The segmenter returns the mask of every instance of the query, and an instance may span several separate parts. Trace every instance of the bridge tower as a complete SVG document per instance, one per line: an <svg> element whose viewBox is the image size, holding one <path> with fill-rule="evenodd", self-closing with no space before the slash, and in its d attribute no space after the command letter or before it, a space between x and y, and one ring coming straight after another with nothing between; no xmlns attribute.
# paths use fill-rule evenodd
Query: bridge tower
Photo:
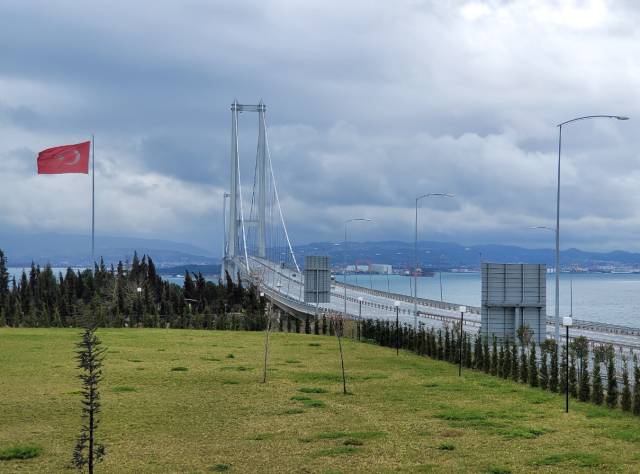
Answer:
<svg viewBox="0 0 640 474"><path fill-rule="evenodd" d="M231 126L231 150L229 227L228 234L228 243L226 249L225 260L232 260L242 255L243 249L246 257L246 238L244 226L245 222L242 213L242 200L240 180L240 163L238 145L238 115L242 112L258 112L258 122L257 169L257 186L258 190L257 203L257 220L258 236L257 249L258 257L266 258L266 218L267 196L267 153L266 124L265 117L266 107L262 100L256 105L239 104L235 99L231 106L232 121ZM238 241L243 238L243 245Z"/></svg>

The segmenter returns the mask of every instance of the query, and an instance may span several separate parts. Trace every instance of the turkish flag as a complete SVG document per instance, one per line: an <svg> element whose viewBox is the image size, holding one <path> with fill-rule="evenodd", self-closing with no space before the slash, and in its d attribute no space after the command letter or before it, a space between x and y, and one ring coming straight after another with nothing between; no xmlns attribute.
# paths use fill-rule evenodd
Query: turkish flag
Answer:
<svg viewBox="0 0 640 474"><path fill-rule="evenodd" d="M88 174L89 162L89 157L91 142L87 141L79 144L59 146L47 149L40 152L37 158L38 174L52 174L75 173L81 173Z"/></svg>

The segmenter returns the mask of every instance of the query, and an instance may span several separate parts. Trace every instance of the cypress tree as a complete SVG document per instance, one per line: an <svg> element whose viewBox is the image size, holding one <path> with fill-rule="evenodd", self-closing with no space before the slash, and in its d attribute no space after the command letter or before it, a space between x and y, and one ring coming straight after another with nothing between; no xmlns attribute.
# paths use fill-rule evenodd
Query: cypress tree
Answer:
<svg viewBox="0 0 640 474"><path fill-rule="evenodd" d="M505 355L504 348L503 344L500 344L500 347L498 355L498 369L497 374L500 378L504 376L504 367Z"/></svg>
<svg viewBox="0 0 640 474"><path fill-rule="evenodd" d="M299 318L294 317L295 331L298 335L300 332L300 322Z"/></svg>
<svg viewBox="0 0 640 474"><path fill-rule="evenodd" d="M572 352L570 355L569 378L568 382L569 384L569 393L573 398L577 398L578 394L577 379L576 362L576 358L574 353Z"/></svg>
<svg viewBox="0 0 640 474"><path fill-rule="evenodd" d="M444 350L442 336L442 332L439 328L438 333L437 352L439 361L440 360L442 360L444 356Z"/></svg>
<svg viewBox="0 0 640 474"><path fill-rule="evenodd" d="M534 341L532 341L529 356L529 383L531 387L538 387L539 383L538 377L538 373L536 355L536 345Z"/></svg>
<svg viewBox="0 0 640 474"><path fill-rule="evenodd" d="M541 346L541 351L540 374L540 389L547 390L549 386L549 378L547 360L547 346L543 343Z"/></svg>
<svg viewBox="0 0 640 474"><path fill-rule="evenodd" d="M623 411L630 411L632 407L632 399L629 381L628 365L626 357L623 360L623 387L621 395L621 407Z"/></svg>
<svg viewBox="0 0 640 474"><path fill-rule="evenodd" d="M288 314L286 315L287 319L287 332L292 332L291 316Z"/></svg>
<svg viewBox="0 0 640 474"><path fill-rule="evenodd" d="M309 315L306 315L305 319L304 328L304 333L307 334L311 334L310 318Z"/></svg>
<svg viewBox="0 0 640 474"><path fill-rule="evenodd" d="M479 333L476 337L474 348L474 368L480 370L483 368L482 342L482 338Z"/></svg>
<svg viewBox="0 0 640 474"><path fill-rule="evenodd" d="M319 335L319 321L316 315L314 315L314 319L313 328L314 335Z"/></svg>
<svg viewBox="0 0 640 474"><path fill-rule="evenodd" d="M444 348L444 360L450 360L451 347L449 330L448 327L445 327Z"/></svg>
<svg viewBox="0 0 640 474"><path fill-rule="evenodd" d="M637 358L634 354L634 375L633 398L633 403L632 410L635 415L640 415L640 368Z"/></svg>
<svg viewBox="0 0 640 474"><path fill-rule="evenodd" d="M491 375L496 376L498 371L498 359L497 342L495 336L493 336L492 346L492 350L490 364L490 371Z"/></svg>
<svg viewBox="0 0 640 474"><path fill-rule="evenodd" d="M505 347L504 354L503 374L503 378L508 379L511 374L511 367L512 363L511 358L511 353L509 341L507 338L504 342Z"/></svg>
<svg viewBox="0 0 640 474"><path fill-rule="evenodd" d="M72 462L75 467L82 471L86 465L89 474L93 474L94 463L101 461L105 454L105 446L95 441L95 433L99 424L98 416L101 410L99 387L102 377L102 363L105 349L102 348L100 339L95 334L96 326L90 326L85 329L81 340L77 345L77 354L78 368L82 371L79 377L82 382L82 412L83 424L74 449Z"/></svg>
<svg viewBox="0 0 640 474"><path fill-rule="evenodd" d="M323 335L327 335L327 321L326 316L323 312L322 319L322 333Z"/></svg>
<svg viewBox="0 0 640 474"><path fill-rule="evenodd" d="M606 400L608 408L616 408L618 405L618 389L615 366L615 354L612 350L613 354L609 354L608 360L607 377L607 393Z"/></svg>
<svg viewBox="0 0 640 474"><path fill-rule="evenodd" d="M527 384L529 379L528 372L528 363L526 354L524 344L520 348L520 382Z"/></svg>
<svg viewBox="0 0 640 474"><path fill-rule="evenodd" d="M598 405L602 405L604 401L604 390L602 382L601 374L601 370L600 363L601 365L600 357L596 353L594 363L591 399L594 404Z"/></svg>
<svg viewBox="0 0 640 474"><path fill-rule="evenodd" d="M472 352L471 341L471 337L465 333L466 346L465 355L465 366L468 368L472 368Z"/></svg>
<svg viewBox="0 0 640 474"><path fill-rule="evenodd" d="M562 394L566 393L568 381L567 378L567 366L566 362L567 350L567 346L562 344L562 350L560 360L560 366L559 375L560 377L559 390Z"/></svg>
<svg viewBox="0 0 640 474"><path fill-rule="evenodd" d="M485 337L483 341L483 369L485 373L489 373L490 371L490 354L488 337Z"/></svg>
<svg viewBox="0 0 640 474"><path fill-rule="evenodd" d="M558 347L556 341L552 341L550 348L550 367L549 386L549 390L553 392L558 392Z"/></svg>
<svg viewBox="0 0 640 474"><path fill-rule="evenodd" d="M519 378L519 368L518 357L517 346L515 342L515 340L512 345L511 361L512 363L511 370L511 374L512 380L516 381L517 382Z"/></svg>
<svg viewBox="0 0 640 474"><path fill-rule="evenodd" d="M590 376L588 368L585 366L580 374L578 400L585 402L589 401L591 397L590 386Z"/></svg>

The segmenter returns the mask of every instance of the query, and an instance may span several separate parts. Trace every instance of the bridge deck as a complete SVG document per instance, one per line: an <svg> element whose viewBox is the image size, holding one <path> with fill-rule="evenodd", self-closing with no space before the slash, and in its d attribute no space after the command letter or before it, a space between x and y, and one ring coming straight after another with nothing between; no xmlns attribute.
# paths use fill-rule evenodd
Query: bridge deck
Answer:
<svg viewBox="0 0 640 474"><path fill-rule="evenodd" d="M311 304L303 302L304 288L303 275L296 271L286 268L282 268L270 261L249 256L251 268L251 277L269 297L285 308L299 314L313 315L325 312L343 313L345 308L344 304L345 286L340 282L332 282L331 303ZM409 296L346 284L346 312L348 317L359 317L395 321L396 316L394 302L399 301L399 322L412 325L414 321L414 299ZM572 337L585 336L593 343L612 343L620 350L631 353L640 350L640 329L574 319L574 328L572 328ZM418 320L428 328L433 327L437 329L460 320L457 304L418 298ZM476 333L480 326L480 308L468 306L464 321L464 330L470 333ZM547 335L552 336L554 331L553 320L547 316ZM245 277L247 277L244 265L238 265ZM359 297L363 298L362 306L360 311Z"/></svg>

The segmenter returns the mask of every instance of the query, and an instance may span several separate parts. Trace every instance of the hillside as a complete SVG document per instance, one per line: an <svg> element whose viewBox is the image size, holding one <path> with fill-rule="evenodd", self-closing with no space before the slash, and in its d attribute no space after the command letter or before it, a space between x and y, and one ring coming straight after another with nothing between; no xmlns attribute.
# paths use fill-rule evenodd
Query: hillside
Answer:
<svg viewBox="0 0 640 474"><path fill-rule="evenodd" d="M99 436L107 446L107 457L98 472L137 473L187 472L305 472L309 473L350 472L544 472L637 472L640 467L637 445L640 435L637 419L624 413L573 402L570 414L564 414L562 397L466 369L460 378L454 365L439 362L369 344L344 341L350 396L341 394L336 338L277 333L272 336L269 383L260 385L263 333L172 330L101 330L97 332L108 348L102 392L103 410ZM32 443L42 447L42 455L30 460L0 461L0 472L66 472L79 426L80 402L73 353L79 330L0 329L0 366L2 370L0 450L19 443Z"/></svg>

